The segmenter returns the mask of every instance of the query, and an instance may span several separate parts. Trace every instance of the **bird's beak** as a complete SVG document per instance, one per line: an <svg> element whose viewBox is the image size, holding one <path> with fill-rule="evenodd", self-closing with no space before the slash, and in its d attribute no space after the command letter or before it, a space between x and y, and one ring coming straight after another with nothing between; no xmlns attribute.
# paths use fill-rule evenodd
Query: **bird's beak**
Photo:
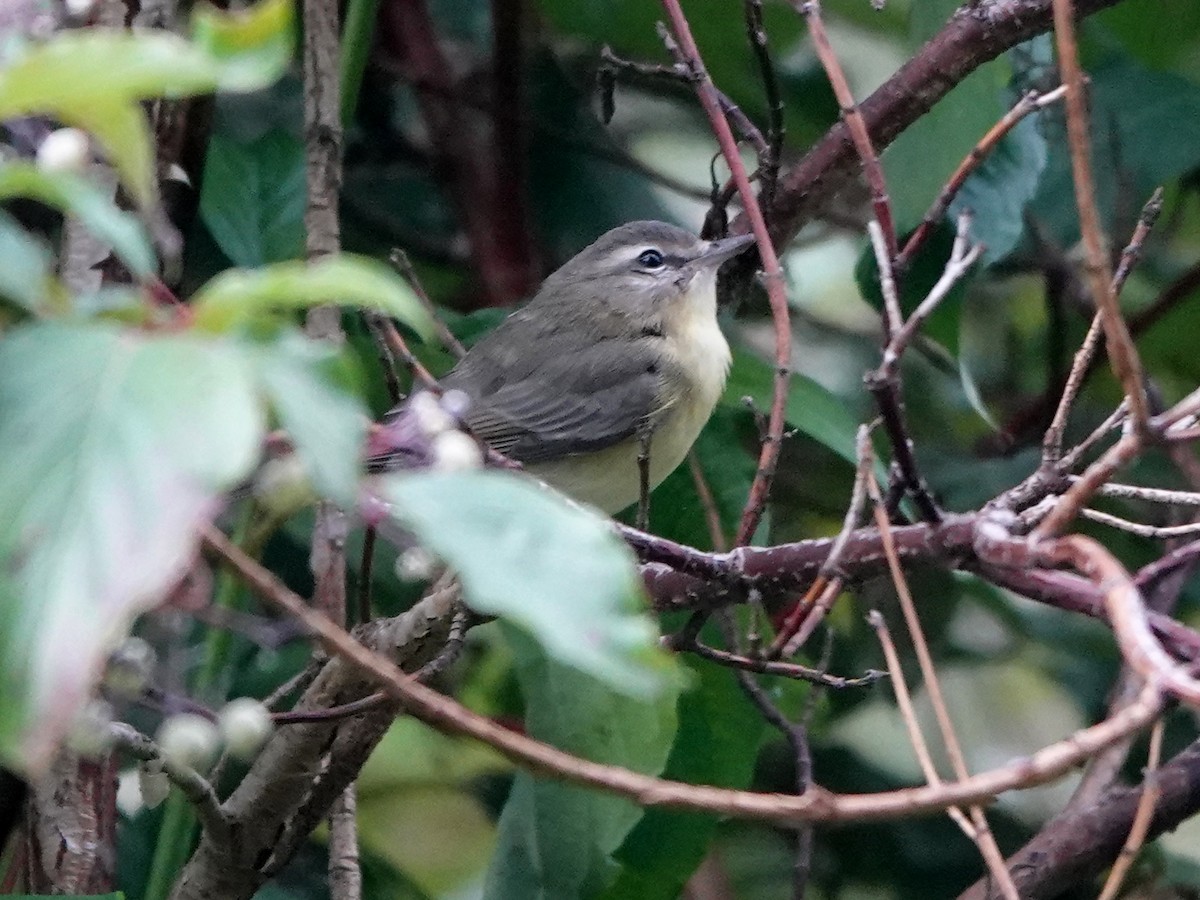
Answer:
<svg viewBox="0 0 1200 900"><path fill-rule="evenodd" d="M709 242L707 248L693 261L698 265L706 267L711 266L716 267L725 261L741 253L755 242L754 234L743 234Z"/></svg>

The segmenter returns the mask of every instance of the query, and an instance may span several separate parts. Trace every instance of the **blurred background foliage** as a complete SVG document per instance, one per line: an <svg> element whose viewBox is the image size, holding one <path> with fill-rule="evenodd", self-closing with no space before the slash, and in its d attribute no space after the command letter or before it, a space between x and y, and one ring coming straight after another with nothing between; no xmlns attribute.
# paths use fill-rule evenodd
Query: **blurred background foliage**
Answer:
<svg viewBox="0 0 1200 900"><path fill-rule="evenodd" d="M930 323L928 343L908 368L906 399L921 464L939 499L951 509L972 509L1035 467L1038 436L1088 317L1078 286L1077 224L1059 106L1022 123L973 178L954 209L971 208L987 262ZM521 123L528 146L525 201L543 273L608 228L633 218L665 218L698 230L706 210L714 143L690 93L676 84L618 79L613 121L601 123L597 79L602 45L629 59L663 62L656 5L639 0L542 0L524 12ZM1135 322L1180 278L1193 278L1200 247L1196 176L1200 165L1200 6L1152 2L1123 4L1089 19L1081 31L1090 76L1098 182L1111 244L1121 247L1154 186L1166 187L1165 212L1124 294L1124 308ZM985 768L1057 739L1101 712L1118 660L1102 627L1007 595L973 578L928 571L912 578L973 770ZM809 223L784 255L795 322L793 362L803 377L789 409L798 433L788 441L762 543L834 533L849 495L852 427L872 414L860 377L876 358L878 335L861 197L848 197L839 216ZM347 249L379 254L401 246L456 330L469 340L497 320L486 308L461 218L412 82L377 41L348 137L342 209ZM401 720L374 755L360 784L362 836L373 877L407 886L388 896L471 896L496 850L496 818L512 777L510 766L482 749ZM226 267L294 258L302 248L303 166L299 82L293 77L258 95L218 98L197 217L186 245L186 279L195 283ZM673 897L703 859L702 878L739 898L780 897L790 890L793 835L763 826L649 812L616 845L605 875L577 896ZM812 856L812 897L921 898L952 896L980 875L978 853L945 819L818 830ZM1056 83L1049 38L1038 38L979 69L884 153L892 201L902 228L915 226L953 167L1023 90ZM667 776L786 792L795 779L790 754L722 669L692 661L697 687L682 698ZM843 791L883 790L919 779L886 686L811 698L807 685L770 683L771 696L798 715L812 700L813 776L825 787ZM769 325L755 300L724 319L739 356L730 390L699 443L696 454L730 531L753 473L757 426L742 397L769 398ZM825 4L835 45L859 98L881 84L955 9L947 0L891 1L879 12L856 0ZM785 101L785 167L834 122L838 111L797 16L783 3L766 3L766 26ZM714 81L760 126L767 121L762 86L736 3L695 0L684 7ZM488 8L475 0L431 0L429 8L457 78L453 103L466 121L487 115L494 36ZM1200 306L1182 296L1153 318L1139 338L1148 370L1168 401L1200 379ZM452 690L479 710L517 716L525 698L506 645L489 626L473 631L468 658L452 673ZM889 585L868 584L832 616L832 671L851 675L881 663L861 613L872 605L894 614ZM712 546L691 477L684 467L654 496L652 530L699 547ZM1002 849L1015 850L1070 794L1059 785L1001 800L994 818ZM1149 876L1200 886L1197 841L1180 832L1146 853ZM245 647L235 692L262 690L296 665L295 656ZM1074 424L1081 435L1109 412L1120 394L1106 374L1096 373ZM268 558L303 586L307 527L294 522ZM324 868L301 862L261 896L319 897ZM911 281L936 279L949 246L934 240ZM384 610L409 603L381 564L375 595ZM1150 549L1134 539L1097 531L1129 560L1147 559ZM1148 460L1135 475L1147 484L1175 484L1171 468ZM553 825L530 818L542 831L530 839L551 855ZM128 832L152 831L152 815L142 814L125 825ZM364 369L373 368L373 351L359 334ZM1195 590L1188 590L1182 615L1195 617Z"/></svg>
<svg viewBox="0 0 1200 900"><path fill-rule="evenodd" d="M667 61L654 27L661 9L647 0L430 1L426 3L452 76L450 96L419 80L386 31L391 0L381 0L380 30L359 37L368 59L347 134L342 211L346 249L381 256L402 247L451 327L469 343L499 320L494 302L520 300L483 282L463 203L490 222L489 194L470 195L463 168L430 124L430 106L454 111L457 149L477 152L497 95L493 11L520 15L519 106L511 110L526 151L516 188L534 282L608 228L635 218L663 218L699 230L708 204L715 144L691 92L678 84L617 76L612 121L602 122L601 47L638 61ZM533 896L522 885L553 873L562 880L541 896L774 898L789 895L796 835L762 825L592 803L573 795L538 806L539 792L568 790L533 782L493 753L402 718L375 752L358 784L367 897L408 897ZM1022 123L974 175L953 210L972 209L975 236L989 245L985 261L935 316L906 370L905 397L919 460L936 496L949 510L971 510L1037 467L1039 438L1088 321L1061 107L1054 106ZM1080 31L1091 90L1097 180L1110 244L1121 248L1153 188L1165 187L1165 210L1122 297L1156 389L1167 403L1200 381L1200 195L1200 4L1132 0L1087 19ZM865 195L852 188L803 229L784 254L794 321L791 426L770 510L756 543L778 543L837 532L850 493L853 428L874 414L861 377L878 359L877 287L864 236ZM927 570L911 576L972 770L988 768L1058 739L1101 714L1119 661L1103 626L1008 595L970 576ZM203 162L192 174L199 205L185 235L181 295L225 269L297 258L303 254L304 162L301 86L297 72L264 92L216 97ZM944 817L816 830L809 897L851 900L952 897L982 874L977 851ZM1051 42L1043 36L980 68L883 154L891 196L901 228L913 228L959 160L1024 90L1055 85ZM673 711L673 737L647 750L668 777L757 790L794 790L794 756L721 667L686 659L694 678ZM888 686L816 694L805 684L764 680L771 697L792 716L810 716L813 778L833 791L876 792L920 780ZM527 724L586 756L603 756L597 726L632 714L612 707L578 708L574 722L538 692L564 679L490 625L472 630L465 657L438 685L479 710L513 723L539 709L560 719ZM723 315L737 357L728 394L699 441L696 455L728 534L734 530L757 456L757 415L770 397L770 325L761 296ZM891 0L878 11L863 0L829 0L824 6L835 46L860 99L884 82L954 11L950 0ZM837 107L793 9L767 1L764 20L784 99L784 169L837 120ZM714 82L762 127L768 120L762 85L736 1L690 0L684 7ZM234 634L203 702L266 693L304 666L302 645L262 646ZM843 599L830 619L830 671L848 676L881 666L880 651L862 615L873 606L899 624L891 588L881 580ZM713 545L690 472L683 466L654 495L652 531L704 549ZM1001 799L991 817L1003 851L1018 848L1069 797L1069 782ZM1189 825L1144 852L1139 879L1200 889L1200 829ZM142 809L122 819L120 870L128 897L139 897L162 813ZM310 520L298 516L270 541L264 561L307 593ZM327 897L321 835L260 898ZM179 691L199 658L203 629L163 614L141 626L157 642L173 643ZM347 317L359 380L377 414L389 405L374 348L359 320ZM1113 409L1120 391L1098 370L1077 409L1071 433L1081 437ZM398 612L417 597L384 557L374 569L377 610ZM930 284L945 262L950 234L946 225L915 265L910 285ZM1132 565L1150 559L1155 548L1141 540L1087 526ZM1142 484L1184 486L1162 457L1149 457L1128 476ZM1192 723L1181 716L1167 736L1171 751L1186 742ZM1197 622L1197 590L1187 586L1178 614ZM1111 500L1112 510L1144 520L1155 511ZM439 350L421 349L436 372L451 364ZM1071 896L1095 896L1091 883Z"/></svg>

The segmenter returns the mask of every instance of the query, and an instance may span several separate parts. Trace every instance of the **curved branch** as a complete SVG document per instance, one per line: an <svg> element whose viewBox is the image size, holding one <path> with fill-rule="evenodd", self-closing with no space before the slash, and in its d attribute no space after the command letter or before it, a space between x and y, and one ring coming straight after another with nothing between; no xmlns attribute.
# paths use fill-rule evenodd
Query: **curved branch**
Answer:
<svg viewBox="0 0 1200 900"><path fill-rule="evenodd" d="M876 149L880 151L976 69L1015 45L1052 29L1052 0L979 0L959 8L943 28L894 75L859 106ZM785 243L851 178L858 174L859 159L847 125L840 121L800 161L781 175L774 199L766 213L778 243ZM1075 14L1081 18L1116 4L1120 0L1077 0ZM748 225L739 219L732 229L737 232L749 231Z"/></svg>

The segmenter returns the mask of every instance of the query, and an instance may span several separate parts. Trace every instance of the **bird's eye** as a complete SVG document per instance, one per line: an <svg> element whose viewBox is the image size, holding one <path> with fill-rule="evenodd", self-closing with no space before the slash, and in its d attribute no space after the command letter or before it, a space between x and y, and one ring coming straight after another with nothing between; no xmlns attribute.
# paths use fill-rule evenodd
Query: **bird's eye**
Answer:
<svg viewBox="0 0 1200 900"><path fill-rule="evenodd" d="M655 269L661 267L664 263L664 258L662 253L655 249L650 248L643 251L637 258L638 263L642 266L649 269Z"/></svg>

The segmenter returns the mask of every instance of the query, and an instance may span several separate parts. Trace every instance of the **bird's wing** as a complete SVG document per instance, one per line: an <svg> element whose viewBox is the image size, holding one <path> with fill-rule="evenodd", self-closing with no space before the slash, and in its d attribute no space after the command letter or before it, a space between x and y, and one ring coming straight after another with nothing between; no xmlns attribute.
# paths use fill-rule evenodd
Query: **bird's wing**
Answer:
<svg viewBox="0 0 1200 900"><path fill-rule="evenodd" d="M620 350L613 339L589 342L562 334L547 338L532 352L514 354L512 344L503 347L504 359L491 359L490 347L478 345L461 365L443 381L446 387L462 389L472 400L466 416L467 425L493 448L523 463L542 462L573 454L596 451L619 443L652 426L666 405L660 380L659 355L649 341L621 341Z"/></svg>

